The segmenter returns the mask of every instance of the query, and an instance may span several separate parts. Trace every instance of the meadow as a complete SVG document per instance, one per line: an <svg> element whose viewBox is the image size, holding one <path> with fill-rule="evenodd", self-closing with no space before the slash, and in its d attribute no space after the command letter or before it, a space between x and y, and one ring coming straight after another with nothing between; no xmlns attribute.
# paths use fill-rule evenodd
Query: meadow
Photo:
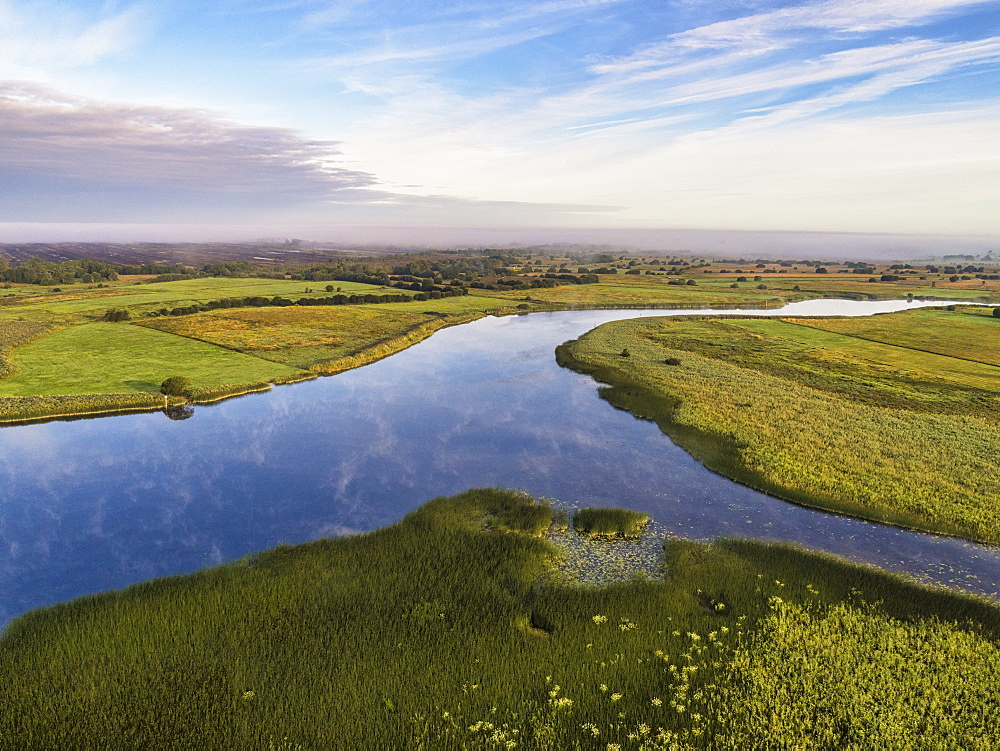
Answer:
<svg viewBox="0 0 1000 751"><path fill-rule="evenodd" d="M958 306L957 312L930 308L901 313L858 318L820 319L799 319L797 323L865 340L967 360L1000 366L1000 336L984 336L983 322L979 318L992 317L992 308L979 306Z"/></svg>
<svg viewBox="0 0 1000 751"><path fill-rule="evenodd" d="M356 282L318 282L249 278L203 278L154 283L124 277L118 281L56 290L24 284L0 291L0 421L12 421L78 412L92 414L163 403L158 391L164 379L178 374L193 379L196 401L209 400L362 365L416 343L446 325L464 322L491 312L512 312L518 308L507 300L472 295L411 302L325 306L247 307L211 310L185 315L163 315L163 311L246 297L326 298L328 285L336 294L415 294ZM108 311L122 312L125 321L105 323Z"/></svg>
<svg viewBox="0 0 1000 751"><path fill-rule="evenodd" d="M633 749L787 747L805 748L970 747L991 736L1000 701L1000 610L994 603L918 585L888 574L791 547L732 540L706 544L667 539L663 549L661 580L643 577L599 587L565 583L557 577L563 552L546 538L554 510L518 492L482 489L430 501L398 524L363 535L277 548L236 563L34 611L11 623L0 639L0 738L16 748L418 748Z"/></svg>
<svg viewBox="0 0 1000 751"><path fill-rule="evenodd" d="M655 421L678 443L714 470L787 500L884 522L991 542L1000 541L1000 455L996 417L1000 399L996 386L1000 372L992 362L996 342L1000 319L958 311L915 311L864 319L766 319L746 317L647 319L609 323L558 349L559 361L610 385L601 392L614 405ZM845 332L876 329L895 344L885 344ZM941 353L906 346L925 341L948 342ZM980 347L983 361L948 356L947 352L975 356Z"/></svg>
<svg viewBox="0 0 1000 751"><path fill-rule="evenodd" d="M296 373L294 368L185 338L147 328L118 323L89 323L62 329L18 348L14 356L17 372L0 381L0 396L19 396L128 393L133 392L159 393L161 383L170 376L183 375L190 377L197 388L232 382L267 381Z"/></svg>

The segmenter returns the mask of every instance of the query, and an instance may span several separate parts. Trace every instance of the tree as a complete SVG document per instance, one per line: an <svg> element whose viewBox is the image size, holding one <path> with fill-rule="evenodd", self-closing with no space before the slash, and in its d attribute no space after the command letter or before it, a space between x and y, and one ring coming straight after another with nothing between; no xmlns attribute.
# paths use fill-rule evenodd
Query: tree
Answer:
<svg viewBox="0 0 1000 751"><path fill-rule="evenodd" d="M161 385L161 393L170 396L189 396L193 385L190 377L180 376L174 376L165 380Z"/></svg>

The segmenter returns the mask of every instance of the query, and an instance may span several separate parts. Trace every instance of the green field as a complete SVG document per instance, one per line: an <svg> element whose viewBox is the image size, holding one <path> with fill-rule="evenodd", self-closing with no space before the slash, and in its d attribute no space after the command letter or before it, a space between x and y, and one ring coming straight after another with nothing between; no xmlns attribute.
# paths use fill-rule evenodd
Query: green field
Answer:
<svg viewBox="0 0 1000 751"><path fill-rule="evenodd" d="M303 297L324 297L330 295L324 290L327 285L342 288L344 294L376 294L389 292L371 285L348 282L311 282L249 278L216 277L155 283L141 283L133 281L110 282L107 289L67 287L61 292L53 292L46 288L20 287L15 290L0 290L0 320L20 317L43 322L77 322L101 319L108 308L127 307L135 318L165 307L170 308L202 303L225 298L256 296L272 297L281 296L296 300Z"/></svg>
<svg viewBox="0 0 1000 751"><path fill-rule="evenodd" d="M308 373L328 373L362 365L405 348L446 325L502 309L514 310L516 302L474 295L401 303L358 305L231 308L178 316L162 316L159 311L230 298L283 296L289 299L328 297L327 286L342 294L411 294L404 291L351 282L312 282L248 278L204 278L145 284L134 280L110 282L106 288L72 286L60 291L24 285L0 291L0 401L0 420L67 414L78 403L82 412L100 412L102 400L120 407L123 399L106 394L155 393L166 376L188 375L198 391L211 390L214 396L245 391L247 384L293 379ZM110 309L127 309L130 321L113 324L101 322ZM93 394L96 398L83 401L45 400L48 396ZM11 401L9 397L41 397L31 402Z"/></svg>
<svg viewBox="0 0 1000 751"><path fill-rule="evenodd" d="M158 392L164 379L174 375L187 375L197 388L202 388L221 384L266 381L297 373L294 368L178 336L128 324L90 323L63 329L16 349L12 359L18 371L0 381L0 397L16 396L145 392Z"/></svg>
<svg viewBox="0 0 1000 751"><path fill-rule="evenodd" d="M1000 368L994 365L818 329L864 327L853 319L760 319L730 318L646 319L606 324L560 350L561 361L614 386L602 393L617 405L654 419L678 442L716 471L789 500L886 522L993 542L1000 541L1000 441L998 422ZM877 325L886 338L913 343L923 328L929 341L952 339L945 351L971 353L978 343L997 339L1000 321L991 317L939 310L934 317L915 311L879 317ZM994 344L983 346L987 361Z"/></svg>
<svg viewBox="0 0 1000 751"><path fill-rule="evenodd" d="M732 289L732 280L698 279L695 286L668 284L669 279L662 276L602 275L600 284L573 285L490 294L520 300L529 297L534 301L569 307L718 307L723 306L776 307L792 296L768 290L758 290L754 284L740 284L738 289Z"/></svg>
<svg viewBox="0 0 1000 751"><path fill-rule="evenodd" d="M567 586L558 578L559 549L542 538L553 510L511 491L481 490L432 501L396 525L364 535L278 548L237 563L35 611L13 622L0 639L0 737L11 748L588 748L849 748L976 747L993 734L1000 705L1000 609L993 603L918 586L887 574L793 548L736 540L704 544L670 539L665 546L663 580L638 579L604 587Z"/></svg>
<svg viewBox="0 0 1000 751"><path fill-rule="evenodd" d="M1000 336L984 336L983 322L977 319L992 316L992 310L987 307L961 307L957 312L935 309L923 309L909 312L857 318L798 320L799 324L877 342L968 360L1000 366Z"/></svg>

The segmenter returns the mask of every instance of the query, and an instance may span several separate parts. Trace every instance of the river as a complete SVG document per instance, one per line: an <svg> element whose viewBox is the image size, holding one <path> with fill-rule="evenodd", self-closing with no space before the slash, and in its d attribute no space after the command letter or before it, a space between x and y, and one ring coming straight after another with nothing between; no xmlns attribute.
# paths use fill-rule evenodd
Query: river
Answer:
<svg viewBox="0 0 1000 751"><path fill-rule="evenodd" d="M734 535L792 542L993 596L1000 581L1000 548L893 528L798 507L739 485L710 472L677 447L650 422L638 420L600 400L594 380L555 365L554 347L606 321L639 316L727 312L723 311L604 310L489 317L444 331L397 355L356 370L196 409L191 419L176 421L157 413L0 428L0 625L28 609L161 576L185 573L277 545L369 530L392 523L431 497L489 485L512 487L572 505L620 505L645 510L669 533L698 539ZM779 310L782 315L862 315L914 307L922 303L825 301L798 302Z"/></svg>

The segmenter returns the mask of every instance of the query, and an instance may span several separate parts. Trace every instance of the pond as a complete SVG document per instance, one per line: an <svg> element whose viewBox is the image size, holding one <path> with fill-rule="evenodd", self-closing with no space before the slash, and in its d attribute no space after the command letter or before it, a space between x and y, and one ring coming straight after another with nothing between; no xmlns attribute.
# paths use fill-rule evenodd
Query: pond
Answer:
<svg viewBox="0 0 1000 751"><path fill-rule="evenodd" d="M995 595L1000 575L1000 549L856 520L797 507L739 485L710 472L670 442L653 423L638 420L600 400L594 380L555 365L554 347L608 320L651 315L721 313L726 311L562 311L482 320L444 330L402 353L360 369L196 409L188 420L169 420L157 413L0 428L0 624L30 608L235 559L276 545L370 530L394 522L431 497L489 485L513 487L571 505L621 505L648 511L668 532L694 538L736 535L792 542L983 593ZM798 302L781 309L781 315L863 315L912 307L920 303L829 301Z"/></svg>

